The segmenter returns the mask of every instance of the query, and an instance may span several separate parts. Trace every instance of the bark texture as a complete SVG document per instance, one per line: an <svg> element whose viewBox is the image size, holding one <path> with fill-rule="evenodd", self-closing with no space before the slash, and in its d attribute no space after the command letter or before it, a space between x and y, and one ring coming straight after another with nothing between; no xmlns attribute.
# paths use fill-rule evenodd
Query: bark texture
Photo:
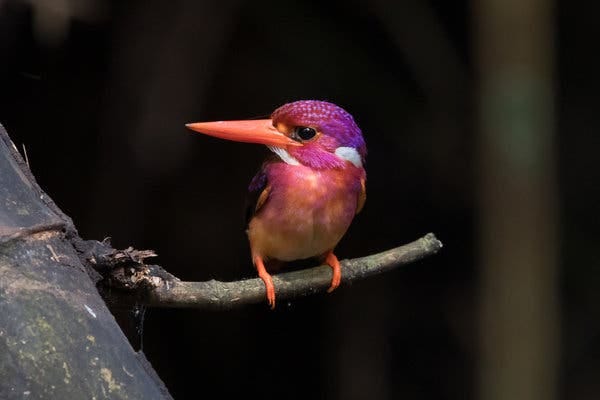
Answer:
<svg viewBox="0 0 600 400"><path fill-rule="evenodd" d="M57 208L51 200L38 186L1 125L0 126L0 378L0 399L170 399L170 395L141 353L134 351L100 296L95 286L96 273L83 265L72 243L78 237L72 221Z"/></svg>

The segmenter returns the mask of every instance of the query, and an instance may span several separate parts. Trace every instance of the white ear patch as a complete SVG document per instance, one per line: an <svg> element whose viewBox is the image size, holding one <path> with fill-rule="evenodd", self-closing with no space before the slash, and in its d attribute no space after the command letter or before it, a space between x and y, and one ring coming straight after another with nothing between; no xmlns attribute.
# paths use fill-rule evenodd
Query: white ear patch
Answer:
<svg viewBox="0 0 600 400"><path fill-rule="evenodd" d="M268 148L276 154L286 163L290 165L300 165L299 161L291 155L290 155L288 151L283 148L274 146L268 146Z"/></svg>
<svg viewBox="0 0 600 400"><path fill-rule="evenodd" d="M346 160L350 162L358 168L362 167L362 160L360 155L356 149L352 147L338 147L335 151L335 155L342 159Z"/></svg>

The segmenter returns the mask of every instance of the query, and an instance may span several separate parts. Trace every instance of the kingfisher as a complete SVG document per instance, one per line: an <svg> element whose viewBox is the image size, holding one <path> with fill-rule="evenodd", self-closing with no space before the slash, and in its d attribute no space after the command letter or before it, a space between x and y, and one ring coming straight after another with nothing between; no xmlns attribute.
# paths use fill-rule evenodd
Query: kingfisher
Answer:
<svg viewBox="0 0 600 400"><path fill-rule="evenodd" d="M248 190L247 231L252 261L265 286L268 304L273 309L275 305L275 289L271 274L274 267L286 262L314 258L329 265L332 269L331 284L327 291L331 292L339 286L341 279L341 266L333 250L349 228L354 217L363 208L366 198L366 173L364 167L367 150L361 131L352 116L342 108L330 102L314 100L301 100L285 104L275 110L268 119L203 122L185 124L193 131L228 140L266 145L272 152L251 181Z"/></svg>

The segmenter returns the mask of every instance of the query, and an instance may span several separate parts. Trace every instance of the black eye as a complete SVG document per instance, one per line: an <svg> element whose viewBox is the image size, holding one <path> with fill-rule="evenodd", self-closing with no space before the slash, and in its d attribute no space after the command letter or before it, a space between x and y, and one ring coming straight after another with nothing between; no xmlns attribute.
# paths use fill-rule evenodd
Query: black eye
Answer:
<svg viewBox="0 0 600 400"><path fill-rule="evenodd" d="M317 133L315 129L313 128L299 126L301 127L296 127L294 131L296 137L297 136L300 140L304 141L312 139Z"/></svg>

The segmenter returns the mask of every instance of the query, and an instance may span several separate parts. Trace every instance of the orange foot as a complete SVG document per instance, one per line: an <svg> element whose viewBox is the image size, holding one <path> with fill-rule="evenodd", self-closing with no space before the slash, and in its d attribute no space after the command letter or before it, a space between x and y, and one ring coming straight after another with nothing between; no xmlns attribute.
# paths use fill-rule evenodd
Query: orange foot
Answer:
<svg viewBox="0 0 600 400"><path fill-rule="evenodd" d="M271 275L267 272L262 259L260 256L255 256L253 260L259 276L263 281L265 285L266 292L267 298L268 303L271 309L275 309L275 290Z"/></svg>
<svg viewBox="0 0 600 400"><path fill-rule="evenodd" d="M330 293L334 290L340 285L341 279L341 269L340 264L337 258L332 251L331 251L326 254L325 261L332 269L332 278L330 287L327 290L328 293Z"/></svg>

